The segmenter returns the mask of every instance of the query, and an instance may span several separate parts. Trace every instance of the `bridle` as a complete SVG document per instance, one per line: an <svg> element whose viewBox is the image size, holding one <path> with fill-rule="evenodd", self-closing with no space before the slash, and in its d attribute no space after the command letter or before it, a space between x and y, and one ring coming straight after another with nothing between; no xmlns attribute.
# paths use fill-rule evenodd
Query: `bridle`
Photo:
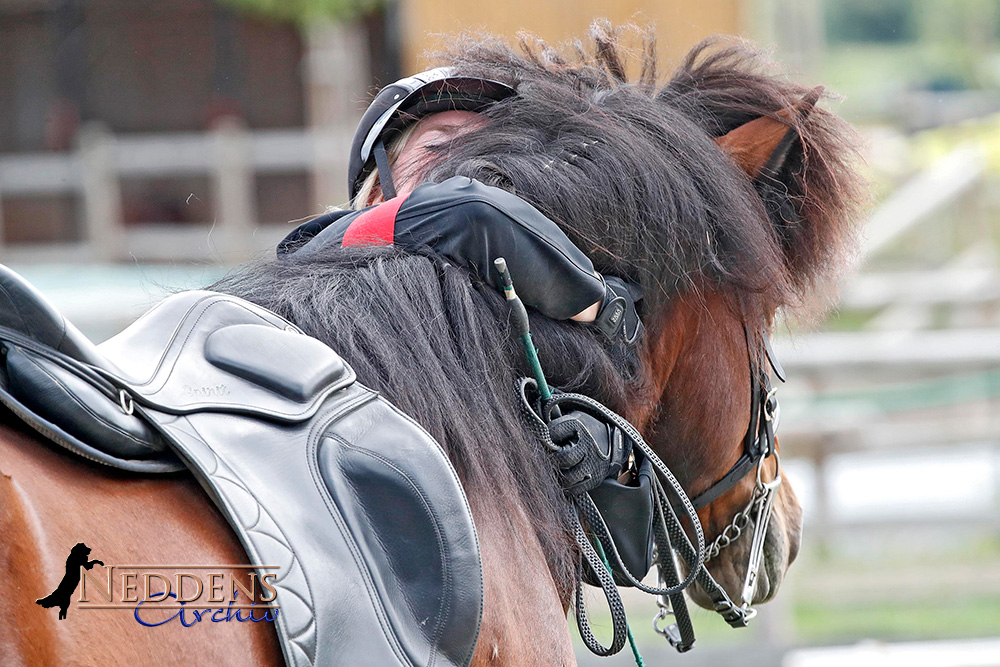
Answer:
<svg viewBox="0 0 1000 667"><path fill-rule="evenodd" d="M771 368L782 381L785 376L771 349L766 325L762 329L763 355L754 355L753 337L744 320L751 379L750 422L743 440L743 453L729 471L693 500L632 424L595 399L585 395L550 391L530 333L527 312L516 292L504 258L494 260L512 317L513 331L521 341L533 376L519 379L517 389L524 417L557 466L563 488L570 503L567 515L580 556L575 594L577 625L586 647L598 656L617 654L629 640L638 664L642 663L625 615L617 580L657 597L659 609L652 627L681 653L691 649L696 641L683 590L696 581L711 601L714 609L733 627L745 627L756 614L752 604L774 501L781 483L775 434L778 405L770 381ZM734 541L749 523L752 512L756 514L746 577L738 605L711 575L704 563ZM713 502L740 482L756 466L756 482L748 504L734 516L728 527L707 547L697 509ZM625 563L598 500L610 517L617 516L628 522L615 501L630 496L623 504L637 517L649 517L648 530L618 532L630 547L649 547L658 571L658 587L648 586L641 581L649 570L649 561L628 559L641 567L637 577ZM582 586L585 575L602 589L611 611L614 637L610 646L603 646L593 634L583 601ZM775 477L767 483L761 478L765 461L773 456L776 462ZM681 580L677 556L687 564L688 574ZM693 545L679 517L687 518L694 540ZM620 483L631 476L632 484ZM661 627L671 617L674 622Z"/></svg>
<svg viewBox="0 0 1000 667"><path fill-rule="evenodd" d="M743 438L743 453L730 470L703 492L691 499L696 509L705 507L729 490L749 474L755 465L775 452L775 431L774 422L778 415L778 404L775 396L776 390L772 388L767 367L755 366L753 362L753 340L749 328L744 325L744 329L748 352L750 356L751 390L750 422ZM784 383L785 377L783 369L777 362L770 345L768 333L765 328L762 334L764 345L763 356L780 380Z"/></svg>
<svg viewBox="0 0 1000 667"><path fill-rule="evenodd" d="M751 369L751 418L744 438L741 456L728 472L695 498L690 499L664 463L657 457L632 424L597 401L581 394L557 393L545 401L529 398L530 388L538 388L535 379L523 378L519 387L526 412L541 440L553 451L559 450L547 428L553 412L559 414L578 409L620 430L633 446L633 454L642 458L652 480L654 561L658 570L658 587L648 586L625 565L607 522L588 492L571 496L573 511L570 518L581 557L591 581L601 587L611 609L614 634L611 646L602 646L591 633L578 581L576 596L576 614L581 636L590 651L602 656L617 653L631 636L615 580L621 579L640 590L657 596L658 611L652 626L680 652L691 650L695 637L683 590L696 581L711 601L713 608L732 627L745 627L757 613L752 605L773 505L782 481L775 437L779 408L770 380L771 368L782 382L785 376L771 349L766 328L762 332L764 347L761 355L753 355L753 336L744 324ZM739 603L733 601L704 565L735 541L749 525L752 518L754 525L747 569ZM749 500L714 541L707 544L696 509L709 505L738 484L756 469L756 481ZM770 457L775 459L775 476L769 481L763 481L763 468ZM686 517L694 537L691 541L680 520ZM687 577L681 578L677 560L687 564Z"/></svg>
<svg viewBox="0 0 1000 667"><path fill-rule="evenodd" d="M732 520L723 531L708 547L705 562L709 561L741 535L742 531L748 525L751 512L773 502L782 481L775 435L780 417L780 407L776 397L777 389L771 386L769 366L781 382L785 382L785 374L772 349L766 327L762 333L766 366L754 367L751 354L751 415L749 424L743 440L743 451L740 457L725 475L691 501L696 510L712 503L742 480L756 467L756 483L750 501L743 509L735 514ZM769 482L762 482L762 467L769 457L775 457L775 477ZM748 354L753 348L753 342L748 328L744 326ZM744 593L744 602L751 601ZM769 508L764 514L770 516ZM758 519L763 516L758 511Z"/></svg>
<svg viewBox="0 0 1000 667"><path fill-rule="evenodd" d="M771 350L767 325L762 328L763 354L755 355L754 337L744 321L751 376L750 418L740 458L722 477L692 500L630 422L590 397L569 393L549 394L527 326L527 315L511 284L503 290L524 330L519 331L535 378L522 378L518 387L526 417L550 452L559 452L548 424L565 409L592 415L626 436L646 467L632 469L636 480L644 470L652 499L652 541L659 586L646 586L624 565L610 530L589 492L567 493L572 503L571 523L582 562L602 589L612 611L614 634L611 646L603 647L590 632L578 577L576 596L577 622L585 645L598 656L617 653L631 637L615 579L619 576L638 589L657 596L659 611L653 621L654 629L681 653L693 647L694 633L683 592L695 580L710 599L714 609L733 627L745 627L757 612L752 606L769 523L782 479L775 438L779 408L770 380L771 369L784 382L784 373ZM504 83L476 77L462 77L446 67L403 79L379 91L356 130L350 153L348 187L353 200L363 180L376 168L385 198L394 194L385 141L391 133L431 112L451 109L477 111L516 95L516 90ZM741 536L752 520L754 525L747 567L739 604L735 603L704 566ZM707 545L697 510L710 504L744 480L756 468L756 479L750 498L719 535ZM774 479L764 482L762 475L766 460L775 458ZM693 544L678 517L686 517L695 539ZM687 564L688 573L682 580L675 554Z"/></svg>
<svg viewBox="0 0 1000 667"><path fill-rule="evenodd" d="M750 421L743 440L743 452L735 464L719 480L691 500L695 510L705 507L730 490L756 468L756 480L749 501L731 520L719 535L707 545L700 567L707 574L704 566L739 538L753 519L753 533L739 609L735 607L722 588L710 577L695 578L713 603L715 611L721 614L732 627L744 627L757 614L752 604L757 585L766 537L775 499L783 482L775 435L780 417L780 407L770 379L771 369L780 381L785 382L785 373L772 349L767 326L762 329L763 352L760 364L754 365L753 336L744 322L744 330L750 362L751 380L751 400ZM679 650L686 650L677 629L678 623L666 629L660 625L670 617L677 617L677 605L667 596L661 595L656 599L660 610L652 622L656 632L666 637ZM773 457L775 461L775 473L770 481L763 481L762 474L766 460ZM659 577L661 582L665 579L661 570Z"/></svg>

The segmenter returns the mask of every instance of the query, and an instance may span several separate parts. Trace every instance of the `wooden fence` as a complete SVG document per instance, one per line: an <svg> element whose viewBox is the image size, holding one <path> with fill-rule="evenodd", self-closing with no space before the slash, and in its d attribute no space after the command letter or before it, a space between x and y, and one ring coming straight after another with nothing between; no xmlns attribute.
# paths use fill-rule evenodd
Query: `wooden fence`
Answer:
<svg viewBox="0 0 1000 667"><path fill-rule="evenodd" d="M288 230L285 221L259 221L256 210L254 180L257 175L303 173L311 175L315 201L302 203L304 210L314 211L327 204L342 203L346 198L346 163L351 131L265 130L249 131L235 120L227 120L208 133L192 133L116 136L96 124L83 128L76 152L0 155L0 197L73 195L79 198L83 215L82 240L78 243L29 247L0 245L0 250L7 261L121 261L135 258L149 260L214 260L232 264L244 260L251 252L268 247ZM121 181L127 178L153 178L191 175L206 176L211 181L215 204L214 219L201 225L179 225L153 222L126 227L123 223Z"/></svg>

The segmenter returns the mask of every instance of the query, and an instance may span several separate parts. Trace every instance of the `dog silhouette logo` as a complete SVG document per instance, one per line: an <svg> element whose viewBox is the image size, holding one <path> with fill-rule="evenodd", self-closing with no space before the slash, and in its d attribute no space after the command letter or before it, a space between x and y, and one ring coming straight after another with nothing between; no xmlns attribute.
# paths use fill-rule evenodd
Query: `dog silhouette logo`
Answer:
<svg viewBox="0 0 1000 667"><path fill-rule="evenodd" d="M80 567L90 570L96 565L105 565L101 560L88 560L91 550L87 545L81 542L76 544L72 549L66 561L66 570L64 576L55 590L47 596L36 600L36 604L46 608L59 607L59 620L65 619L72 596L79 584L81 578Z"/></svg>

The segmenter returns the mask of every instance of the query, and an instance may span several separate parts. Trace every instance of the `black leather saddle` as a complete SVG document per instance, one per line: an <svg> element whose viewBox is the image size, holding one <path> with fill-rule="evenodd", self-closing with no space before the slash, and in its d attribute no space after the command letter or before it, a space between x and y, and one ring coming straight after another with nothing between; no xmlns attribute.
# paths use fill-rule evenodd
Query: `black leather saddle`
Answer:
<svg viewBox="0 0 1000 667"><path fill-rule="evenodd" d="M482 565L471 513L455 471L436 441L409 417L356 381L353 370L331 349L273 313L235 297L204 291L185 292L169 297L120 334L96 347L17 274L0 264L0 402L53 441L94 461L138 472L164 472L190 468L227 518L256 566L279 566L275 587L280 610L275 624L288 665L468 665L476 643L482 611Z"/></svg>

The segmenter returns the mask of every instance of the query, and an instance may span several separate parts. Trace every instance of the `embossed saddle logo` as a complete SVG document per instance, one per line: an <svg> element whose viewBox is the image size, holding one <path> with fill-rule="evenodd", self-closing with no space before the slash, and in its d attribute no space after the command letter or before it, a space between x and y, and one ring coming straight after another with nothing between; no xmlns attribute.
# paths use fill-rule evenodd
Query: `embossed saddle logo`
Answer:
<svg viewBox="0 0 1000 667"><path fill-rule="evenodd" d="M181 388L186 397L197 398L218 398L230 395L230 389L224 384L218 384L213 386L205 386L197 387L185 385Z"/></svg>

